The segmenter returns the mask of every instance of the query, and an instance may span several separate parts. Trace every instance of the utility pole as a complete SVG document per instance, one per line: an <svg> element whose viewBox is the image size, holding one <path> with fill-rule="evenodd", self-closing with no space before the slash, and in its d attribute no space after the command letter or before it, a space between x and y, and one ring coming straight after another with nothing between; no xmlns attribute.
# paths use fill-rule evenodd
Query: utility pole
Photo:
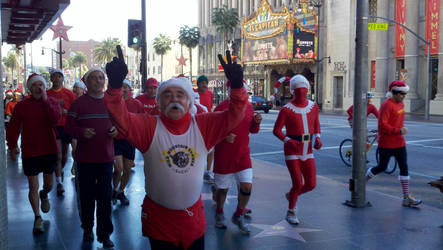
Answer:
<svg viewBox="0 0 443 250"><path fill-rule="evenodd" d="M371 205L366 200L366 180L365 176L366 162L366 139L367 127L366 120L368 77L368 23L369 5L368 1L357 0L356 2L356 40L355 63L354 106L353 110L354 114L353 119L352 167L352 179L350 179L349 188L352 193L350 201L346 201L345 204L349 206L359 208Z"/></svg>
<svg viewBox="0 0 443 250"><path fill-rule="evenodd" d="M142 10L142 20L143 26L142 24L141 51L141 64L140 62L141 68L142 79L141 86L142 86L146 83L147 79L147 46L146 21L146 0L141 0Z"/></svg>

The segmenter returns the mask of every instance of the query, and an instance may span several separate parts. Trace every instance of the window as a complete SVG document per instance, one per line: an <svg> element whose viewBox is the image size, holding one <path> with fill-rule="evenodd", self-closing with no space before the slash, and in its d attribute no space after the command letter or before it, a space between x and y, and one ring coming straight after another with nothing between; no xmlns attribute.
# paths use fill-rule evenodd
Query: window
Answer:
<svg viewBox="0 0 443 250"><path fill-rule="evenodd" d="M152 56L153 59L151 60L155 61L155 53L153 53Z"/></svg>
<svg viewBox="0 0 443 250"><path fill-rule="evenodd" d="M155 65L153 68L153 74L155 74Z"/></svg>
<svg viewBox="0 0 443 250"><path fill-rule="evenodd" d="M150 56L148 52L147 59L148 63L150 60Z"/></svg>
<svg viewBox="0 0 443 250"><path fill-rule="evenodd" d="M150 67L147 67L147 73L149 76L150 72Z"/></svg>
<svg viewBox="0 0 443 250"><path fill-rule="evenodd" d="M161 66L158 66L158 73L161 73Z"/></svg>

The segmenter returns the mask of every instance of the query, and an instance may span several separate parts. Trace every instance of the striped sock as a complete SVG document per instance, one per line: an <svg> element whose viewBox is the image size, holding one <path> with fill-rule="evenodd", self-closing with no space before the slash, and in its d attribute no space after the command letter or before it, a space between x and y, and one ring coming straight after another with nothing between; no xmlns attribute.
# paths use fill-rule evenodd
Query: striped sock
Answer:
<svg viewBox="0 0 443 250"><path fill-rule="evenodd" d="M404 197L408 197L409 195L409 179L401 179L400 182L401 184Z"/></svg>

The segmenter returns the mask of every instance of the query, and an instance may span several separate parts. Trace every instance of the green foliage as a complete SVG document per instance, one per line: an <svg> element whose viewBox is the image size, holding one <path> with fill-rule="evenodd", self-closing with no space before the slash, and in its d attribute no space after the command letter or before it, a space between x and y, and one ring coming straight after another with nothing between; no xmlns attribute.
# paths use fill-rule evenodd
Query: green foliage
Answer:
<svg viewBox="0 0 443 250"><path fill-rule="evenodd" d="M166 54L171 48L172 41L171 40L169 37L163 34L160 34L159 37L154 38L153 45L156 54L157 54L162 56Z"/></svg>
<svg viewBox="0 0 443 250"><path fill-rule="evenodd" d="M64 58L62 60L63 65L63 69L67 69L71 67L69 60L68 60Z"/></svg>
<svg viewBox="0 0 443 250"><path fill-rule="evenodd" d="M223 34L232 34L234 31L235 27L237 27L240 21L238 16L238 12L237 9L233 8L228 8L228 5L224 5L220 8L213 8L212 12L211 21L212 25L215 26L217 32Z"/></svg>
<svg viewBox="0 0 443 250"><path fill-rule="evenodd" d="M4 57L3 60L2 60L6 68L10 70L10 71L14 71L15 69L19 67L19 62L17 56L14 52L10 51L9 50L7 57Z"/></svg>
<svg viewBox="0 0 443 250"><path fill-rule="evenodd" d="M75 53L77 54L76 55L69 58L69 65L73 66L74 67L80 67L82 65L87 64L87 58L85 54L83 52L79 51Z"/></svg>
<svg viewBox="0 0 443 250"><path fill-rule="evenodd" d="M103 65L108 62L112 61L113 57L117 55L116 46L122 43L120 41L118 38L113 38L109 37L103 41L102 42L101 46L96 47L93 51L95 60Z"/></svg>
<svg viewBox="0 0 443 250"><path fill-rule="evenodd" d="M194 48L199 44L200 36L200 31L198 27L190 27L187 25L180 27L179 34L179 38L180 44L184 45L189 48Z"/></svg>

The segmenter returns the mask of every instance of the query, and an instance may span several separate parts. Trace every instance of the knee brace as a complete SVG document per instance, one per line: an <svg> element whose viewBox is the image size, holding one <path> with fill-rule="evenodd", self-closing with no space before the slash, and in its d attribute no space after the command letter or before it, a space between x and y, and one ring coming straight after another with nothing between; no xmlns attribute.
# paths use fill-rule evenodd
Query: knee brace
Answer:
<svg viewBox="0 0 443 250"><path fill-rule="evenodd" d="M251 195L251 191L247 192L243 191L240 187L240 193L244 196L250 196Z"/></svg>

